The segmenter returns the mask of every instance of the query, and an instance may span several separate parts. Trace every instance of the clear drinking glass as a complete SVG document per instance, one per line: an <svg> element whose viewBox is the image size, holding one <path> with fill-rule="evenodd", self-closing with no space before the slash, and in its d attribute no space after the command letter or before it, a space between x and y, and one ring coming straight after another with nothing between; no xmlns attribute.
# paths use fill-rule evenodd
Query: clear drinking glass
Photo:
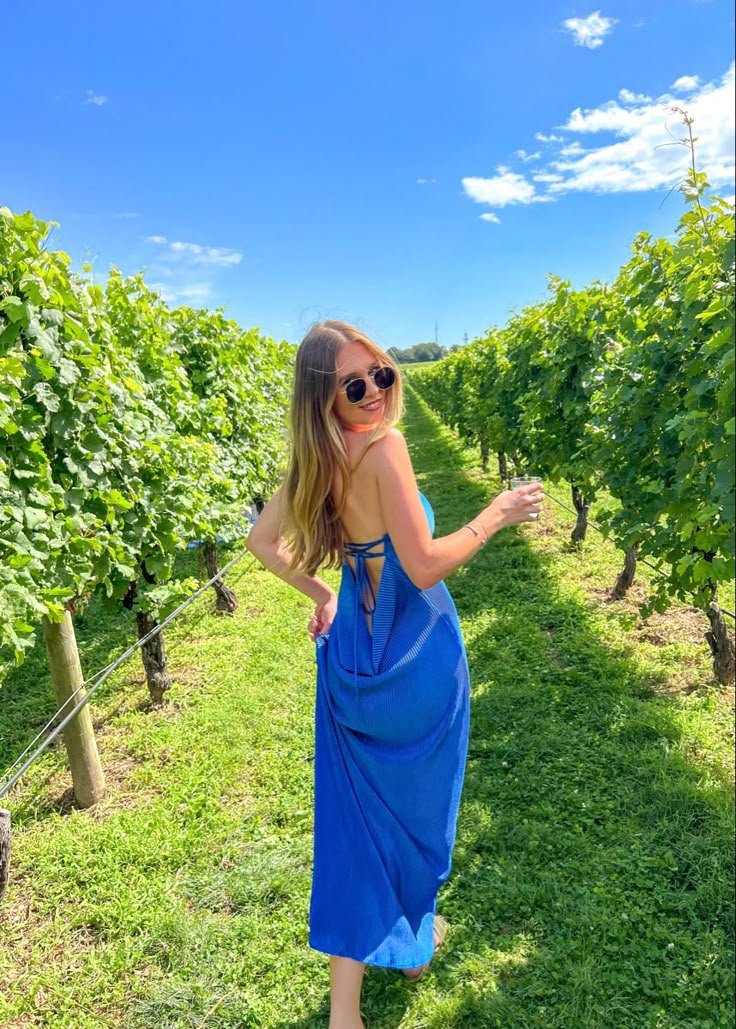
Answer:
<svg viewBox="0 0 736 1029"><path fill-rule="evenodd" d="M543 481L541 477L535 476L523 476L521 477L513 477L511 480L511 490L515 489L520 486L535 482L540 483ZM539 494L534 494L534 499L536 500L540 499L545 495L541 487ZM530 515L530 520L537 520L539 516L538 512Z"/></svg>

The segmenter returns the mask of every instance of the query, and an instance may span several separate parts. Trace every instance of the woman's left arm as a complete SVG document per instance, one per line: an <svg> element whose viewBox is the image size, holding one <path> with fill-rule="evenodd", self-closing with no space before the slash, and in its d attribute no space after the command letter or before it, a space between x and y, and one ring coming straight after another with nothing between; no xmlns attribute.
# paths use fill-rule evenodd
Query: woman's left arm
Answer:
<svg viewBox="0 0 736 1029"><path fill-rule="evenodd" d="M316 576L309 576L303 573L289 569L292 553L282 536L283 522L280 506L282 488L279 488L265 506L251 529L245 545L261 562L270 571L316 602L319 607L328 604L337 597L333 590L323 581Z"/></svg>

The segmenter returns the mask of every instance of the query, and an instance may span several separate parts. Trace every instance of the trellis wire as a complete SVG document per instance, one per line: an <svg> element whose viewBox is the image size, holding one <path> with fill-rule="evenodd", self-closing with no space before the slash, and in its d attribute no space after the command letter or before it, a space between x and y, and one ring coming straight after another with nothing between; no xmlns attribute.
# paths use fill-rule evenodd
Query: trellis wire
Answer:
<svg viewBox="0 0 736 1029"><path fill-rule="evenodd" d="M573 509L567 506L544 488L544 494L573 516L577 517L577 512ZM666 578L667 574L643 557L637 557L637 561L646 565L662 576ZM610 538L591 520L587 518L587 524L597 531L606 538ZM733 613L719 606L719 610L724 614L732 618L735 617Z"/></svg>
<svg viewBox="0 0 736 1029"><path fill-rule="evenodd" d="M160 632L208 588L249 552L245 550L233 558L228 563L143 637L139 639L115 660L81 683L65 701L43 728L3 775L8 776L18 764L81 689L92 684L87 693L51 732L37 749L8 782L0 787L0 799L5 795L93 695L98 688L112 673L121 664L137 650ZM247 573L258 558L254 558L246 569Z"/></svg>
<svg viewBox="0 0 736 1029"><path fill-rule="evenodd" d="M247 551L237 555L207 582L200 587L165 619L111 663L80 684L5 773L5 777L10 773L81 689L92 684L85 696L62 720L12 778L4 785L0 787L0 799L4 796L78 712L116 668L157 634L184 610L203 592L243 557ZM577 512L565 504L545 489L543 493L565 511L577 518ZM645 558L641 557L636 559L664 577L668 576ZM586 523L605 538L608 538L601 528L588 518ZM721 612L735 619L734 614L719 605ZM246 570L250 569L257 559L255 557Z"/></svg>

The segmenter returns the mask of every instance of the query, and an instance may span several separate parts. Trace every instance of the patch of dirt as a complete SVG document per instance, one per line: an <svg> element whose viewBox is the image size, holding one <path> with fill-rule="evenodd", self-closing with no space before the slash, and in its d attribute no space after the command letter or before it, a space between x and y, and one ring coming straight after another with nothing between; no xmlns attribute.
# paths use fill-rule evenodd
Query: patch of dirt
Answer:
<svg viewBox="0 0 736 1029"><path fill-rule="evenodd" d="M23 878L14 876L11 850L10 877L14 895L11 901L7 895L0 903L0 935L14 958L13 966L9 968L2 982L3 991L10 994L14 983L23 977L31 963L33 948L32 929L41 926L46 920L37 916L33 909L33 899L31 894L23 890ZM26 1026L34 1024L27 1016L21 1016L13 1022L4 1024L8 1026Z"/></svg>
<svg viewBox="0 0 736 1029"><path fill-rule="evenodd" d="M193 666L175 666L170 669L170 674L173 682L185 686L198 685L200 681L199 673L197 668Z"/></svg>
<svg viewBox="0 0 736 1029"><path fill-rule="evenodd" d="M648 594L646 588L635 582L622 599L612 599L612 586L605 588L591 584L586 584L586 593L600 603L609 606L618 612L636 616L637 620L632 629L636 640L661 646L676 643L687 643L697 645L706 645L704 635L709 626L705 613L676 602L665 612L654 612L646 619L641 618L638 613L639 605L647 599Z"/></svg>
<svg viewBox="0 0 736 1029"><path fill-rule="evenodd" d="M548 537L549 536L559 536L559 528L543 519L532 528L534 536Z"/></svg>
<svg viewBox="0 0 736 1029"><path fill-rule="evenodd" d="M627 616L634 623L624 631L634 647L641 642L661 649L683 644L697 648L690 654L678 653L676 663L668 672L666 681L659 681L652 686L659 695L672 696L695 692L706 686L717 691L720 698L730 709L734 709L734 691L724 687L718 682L712 670L712 661L705 634L709 627L705 613L676 601L664 612L653 612L647 619L639 616L639 606L650 596L646 585L635 581L622 599L612 599L612 586L602 587L587 580L594 578L592 573L581 577L587 597L615 615ZM704 677L704 663L707 670Z"/></svg>

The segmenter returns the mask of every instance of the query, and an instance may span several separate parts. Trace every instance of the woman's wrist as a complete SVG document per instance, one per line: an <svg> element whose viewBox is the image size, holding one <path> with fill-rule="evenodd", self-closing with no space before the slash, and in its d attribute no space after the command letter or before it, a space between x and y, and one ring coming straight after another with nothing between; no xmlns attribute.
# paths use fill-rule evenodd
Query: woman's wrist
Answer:
<svg viewBox="0 0 736 1029"><path fill-rule="evenodd" d="M470 520L472 521L464 524L463 528L468 529L474 536L476 540L481 547L488 542L489 537L482 525L476 520Z"/></svg>
<svg viewBox="0 0 736 1029"><path fill-rule="evenodd" d="M320 579L314 576L313 581L316 587L315 591L310 591L310 594L316 603L323 604L327 603L332 600L336 599L337 596L334 590Z"/></svg>
<svg viewBox="0 0 736 1029"><path fill-rule="evenodd" d="M497 511L492 510L489 506L471 521L482 528L488 540L503 527L503 523Z"/></svg>

